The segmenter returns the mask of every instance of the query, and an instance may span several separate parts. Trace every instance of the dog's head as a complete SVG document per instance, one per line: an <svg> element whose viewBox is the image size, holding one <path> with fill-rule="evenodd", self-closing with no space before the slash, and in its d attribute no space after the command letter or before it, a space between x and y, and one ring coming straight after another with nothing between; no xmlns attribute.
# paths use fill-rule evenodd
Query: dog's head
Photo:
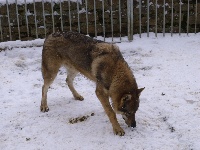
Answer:
<svg viewBox="0 0 200 150"><path fill-rule="evenodd" d="M129 93L131 94L126 94L122 96L120 104L118 108L118 109L122 115L123 118L128 126L135 127L136 127L135 114L138 109L140 100L139 101L139 97L141 93L144 89L145 88L140 88L142 89L138 89L136 90L138 91L133 94Z"/></svg>

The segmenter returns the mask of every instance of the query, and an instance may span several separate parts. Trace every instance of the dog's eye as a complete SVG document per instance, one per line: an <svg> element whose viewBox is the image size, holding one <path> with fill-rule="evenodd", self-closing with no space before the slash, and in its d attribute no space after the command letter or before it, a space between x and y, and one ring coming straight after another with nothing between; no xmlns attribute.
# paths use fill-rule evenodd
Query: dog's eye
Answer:
<svg viewBox="0 0 200 150"><path fill-rule="evenodd" d="M126 110L125 106L122 106L121 109L122 111L126 111Z"/></svg>
<svg viewBox="0 0 200 150"><path fill-rule="evenodd" d="M122 109L126 109L126 104L124 103L122 107Z"/></svg>

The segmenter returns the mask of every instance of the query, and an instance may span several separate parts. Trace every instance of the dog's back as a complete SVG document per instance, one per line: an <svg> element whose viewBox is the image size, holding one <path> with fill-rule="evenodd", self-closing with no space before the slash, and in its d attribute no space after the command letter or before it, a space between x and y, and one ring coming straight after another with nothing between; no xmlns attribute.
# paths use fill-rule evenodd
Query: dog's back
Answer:
<svg viewBox="0 0 200 150"><path fill-rule="evenodd" d="M90 55L90 53L93 48L93 44L95 44L100 42L102 41L94 40L91 38L75 32L67 32L65 33L55 33L50 35L46 40L44 46L43 53L43 57L44 61L50 57L51 57L51 61L61 61L62 64L67 63L67 65L71 65L70 64L76 67L77 68L81 67L83 69L89 71L91 70L91 65L92 59Z"/></svg>
<svg viewBox="0 0 200 150"><path fill-rule="evenodd" d="M64 65L68 67L72 67L83 74L87 77L93 80L96 78L91 75L92 71L91 69L93 61L98 58L102 56L108 55L108 57L107 58L103 60L101 58L101 63L97 62L99 63L97 64L102 66L102 64L106 65L105 62L106 61L115 59L122 58L121 53L117 50L112 45L99 40L93 39L82 34L75 32L58 32L48 36L48 37L45 41L42 56L42 68L44 69L48 69L48 66L52 66L51 64L53 63L56 68L62 66L60 65ZM56 67L55 65L56 63L57 65Z"/></svg>

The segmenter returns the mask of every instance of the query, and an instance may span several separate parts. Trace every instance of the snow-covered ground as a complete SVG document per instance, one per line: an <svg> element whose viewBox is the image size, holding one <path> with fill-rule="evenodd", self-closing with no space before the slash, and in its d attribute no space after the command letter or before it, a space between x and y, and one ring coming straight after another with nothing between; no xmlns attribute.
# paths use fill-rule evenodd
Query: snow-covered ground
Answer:
<svg viewBox="0 0 200 150"><path fill-rule="evenodd" d="M148 39L144 33L140 39L136 34L133 42L126 42L118 43L123 55L133 71L138 83L139 87L146 87L141 96L141 100L139 109L136 115L137 127L133 129L127 127L123 119L118 115L119 122L126 132L125 136L120 137L113 134L112 127L99 101L95 95L95 84L82 76L78 75L75 81L76 89L85 97L84 101L75 101L65 82L66 74L64 68L61 68L57 77L50 89L48 93L48 100L50 111L46 113L40 112L41 89L43 82L41 74L41 57L42 47L35 47L42 44L44 40L40 40L29 42L23 42L19 41L13 42L0 43L0 50L8 46L7 50L0 52L0 150L41 150L45 149L50 150L144 150L191 150L199 150L200 146L200 34L174 35L172 38L168 33L165 38L160 35L157 39L152 34ZM83 116L89 116L85 121L72 124L69 123L69 119ZM94 112L94 116L90 115ZM33 47L30 47L32 42Z"/></svg>

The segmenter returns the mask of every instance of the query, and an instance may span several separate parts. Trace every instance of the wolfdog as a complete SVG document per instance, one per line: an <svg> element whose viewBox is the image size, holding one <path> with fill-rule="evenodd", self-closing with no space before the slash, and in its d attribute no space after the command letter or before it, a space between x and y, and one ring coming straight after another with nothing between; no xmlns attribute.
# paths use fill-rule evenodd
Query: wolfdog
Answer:
<svg viewBox="0 0 200 150"><path fill-rule="evenodd" d="M70 31L71 32L57 32L52 34L47 37L44 43L42 54L42 73L44 81L44 84L42 88L42 97L41 104L40 108L42 112L48 112L49 110L47 103L47 95L48 89L55 78L56 77L60 67L63 66L67 69L67 76L66 80L67 84L75 99L81 101L84 99L75 89L73 85L73 81L75 77L79 72L96 83L96 95L100 101L112 125L114 133L117 135L123 136L125 134L124 130L120 126L116 117L116 113L122 114L122 118L123 117L127 125L132 127L136 127L135 114L139 106L139 97L144 88L138 89L138 87L134 76L131 70L126 62L123 57L119 49L116 45L91 38L82 34ZM112 107L109 101L109 96L112 101Z"/></svg>

